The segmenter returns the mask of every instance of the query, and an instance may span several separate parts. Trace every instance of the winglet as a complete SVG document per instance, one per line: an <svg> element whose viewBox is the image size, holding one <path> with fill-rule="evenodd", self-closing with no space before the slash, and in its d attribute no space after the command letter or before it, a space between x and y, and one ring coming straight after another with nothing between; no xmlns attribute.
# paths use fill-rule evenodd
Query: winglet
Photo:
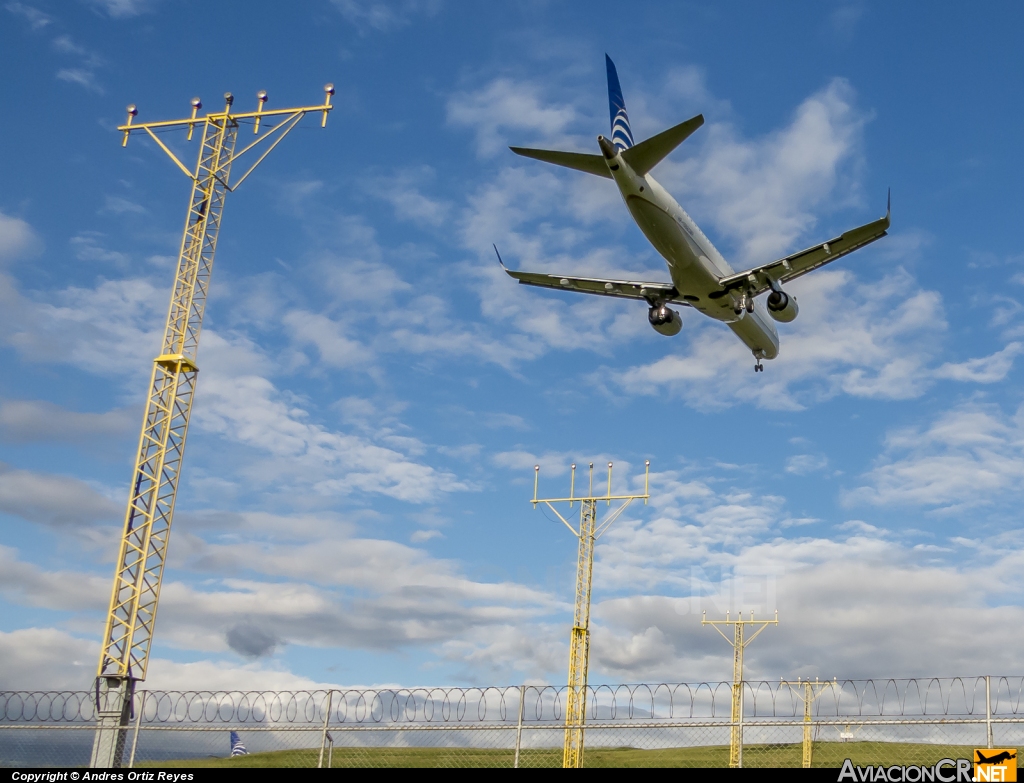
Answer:
<svg viewBox="0 0 1024 783"><path fill-rule="evenodd" d="M496 244L492 244L497 256L499 263L504 270L508 273L508 270L503 263L500 254L497 249Z"/></svg>
<svg viewBox="0 0 1024 783"><path fill-rule="evenodd" d="M887 209L886 218L888 219L891 214L891 186L888 190L887 199Z"/></svg>

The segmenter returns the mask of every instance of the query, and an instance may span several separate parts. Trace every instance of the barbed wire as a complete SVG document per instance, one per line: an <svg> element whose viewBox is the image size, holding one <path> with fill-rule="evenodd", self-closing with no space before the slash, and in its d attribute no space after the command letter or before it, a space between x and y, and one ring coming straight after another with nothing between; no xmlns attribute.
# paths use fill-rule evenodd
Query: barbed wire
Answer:
<svg viewBox="0 0 1024 783"><path fill-rule="evenodd" d="M137 691L132 706L133 721L138 715L142 725L206 725L321 726L327 716L329 725L502 725L517 724L521 713L524 725L563 721L566 686L529 685L517 686L459 688L428 687L403 689L346 688L304 691ZM986 677L973 677L842 680L817 682L812 713L819 718L986 716ZM694 719L730 719L732 684L727 682L590 685L587 696L588 723ZM0 723L72 723L96 720L95 694L89 691L0 691ZM745 720L803 717L804 682L752 681L743 683ZM988 678L992 716L1024 715L1024 676Z"/></svg>

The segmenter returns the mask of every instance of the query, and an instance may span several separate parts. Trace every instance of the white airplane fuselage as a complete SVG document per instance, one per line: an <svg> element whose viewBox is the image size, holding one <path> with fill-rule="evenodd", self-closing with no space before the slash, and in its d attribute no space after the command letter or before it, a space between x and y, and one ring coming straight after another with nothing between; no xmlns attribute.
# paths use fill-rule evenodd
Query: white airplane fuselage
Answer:
<svg viewBox="0 0 1024 783"><path fill-rule="evenodd" d="M674 285L679 293L693 308L714 319L725 323L755 355L765 359L775 359L779 352L779 337L772 319L761 301L755 299L752 313L747 311L733 294L721 296L719 279L731 275L735 272L681 206L649 173L642 176L636 174L622 156L622 151L600 136L599 142L610 173L630 213L640 229L666 262ZM719 298L713 299L708 296L719 292Z"/></svg>

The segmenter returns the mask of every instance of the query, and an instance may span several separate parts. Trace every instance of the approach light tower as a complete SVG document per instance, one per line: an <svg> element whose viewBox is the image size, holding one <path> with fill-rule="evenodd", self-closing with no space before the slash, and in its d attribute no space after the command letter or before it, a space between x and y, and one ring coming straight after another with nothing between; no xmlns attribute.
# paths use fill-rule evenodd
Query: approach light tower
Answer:
<svg viewBox="0 0 1024 783"><path fill-rule="evenodd" d="M734 662L731 701L730 768L742 767L743 671L743 650L769 625L778 625L778 611L776 610L774 620L755 620L753 610L749 620L744 620L740 612L735 620L730 620L728 611L725 620L706 620L706 610L702 615L702 625L712 625L734 649ZM744 629L748 625L760 627L748 638L744 640ZM733 639L729 639L719 626L733 625Z"/></svg>
<svg viewBox="0 0 1024 783"><path fill-rule="evenodd" d="M814 701L822 695L826 689L832 689L837 687L837 680L821 682L816 678L813 684L810 680L802 681L799 677L796 683L780 680L780 686L788 686L795 697L801 700L804 706L803 729L802 768L810 768L812 764L813 744L812 723L812 709Z"/></svg>
<svg viewBox="0 0 1024 783"><path fill-rule="evenodd" d="M608 462L608 479L606 496L593 495L593 482L594 464L590 463L588 494L581 496L574 496L576 464L571 465L570 495L566 497L543 499L538 498L539 466L535 466L535 492L532 502L535 509L542 502L551 509L579 541L576 581L576 595L570 649L563 757L563 768L583 768L584 734L589 658L589 625L594 549L596 541L634 500L643 499L646 506L649 495L649 459L645 463L645 490L643 494L611 495L613 463ZM578 529L566 520L552 504L568 502L571 509L575 503L580 502L580 521ZM625 501L597 523L597 503L604 500L609 507L613 501Z"/></svg>
<svg viewBox="0 0 1024 783"><path fill-rule="evenodd" d="M325 127L335 88L328 83L321 105L265 111L267 92L259 91L256 112L232 113L233 95L226 93L224 110L198 117L202 102L194 97L190 118L134 124L137 108L129 104L127 123L119 127L125 147L133 131L145 131L193 183L160 356L155 357L99 662L96 685L97 728L91 758L91 767L120 767L135 683L145 679L183 454L198 371L196 355L226 194L239 186L308 112L322 113L321 127ZM201 128L202 138L194 171L187 168L157 134L177 128L186 129L188 141ZM232 165L245 154L258 149L263 151L241 177L231 180ZM255 139L238 152L235 147L242 124L252 124Z"/></svg>

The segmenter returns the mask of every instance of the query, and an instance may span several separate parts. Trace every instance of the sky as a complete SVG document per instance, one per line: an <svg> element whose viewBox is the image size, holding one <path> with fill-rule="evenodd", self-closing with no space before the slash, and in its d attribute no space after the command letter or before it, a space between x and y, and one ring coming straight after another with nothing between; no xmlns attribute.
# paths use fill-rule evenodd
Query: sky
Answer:
<svg viewBox="0 0 1024 783"><path fill-rule="evenodd" d="M1017 236L1023 200L1021 6L993 3L964 15L962 4L794 3L458 3L447 0L310 0L304 3L203 3L196 0L15 0L0 7L0 66L7 120L0 131L0 666L0 688L87 688L93 682L151 363L158 353L190 183L150 140L137 136L123 149L116 128L133 102L140 121L186 117L193 95L215 110L228 90L243 111L266 89L270 108L320 103L326 81L338 89L326 129L309 117L227 201L199 355L200 371L146 688L273 689L363 685L492 685L565 682L577 543L551 512L530 507L536 463L542 495L564 495L571 463L614 464L615 491L641 491L644 460L651 461L649 504L634 503L597 543L594 570L591 683L729 680L732 650L700 617L780 616L746 651L747 679L1019 674L1024 666L1024 541L1019 513L1024 483L1024 259ZM791 284L801 315L780 328L781 356L754 374L751 353L723 326L687 310L681 334L667 339L646 324L645 304L520 287L499 269L492 242L513 269L667 281L667 268L629 217L612 183L512 155L508 144L596 152L596 135L609 132L604 54L614 58L637 141L702 112L707 123L653 171L737 270L811 246L881 216L892 188L891 235ZM190 164L198 148L181 134L163 137Z"/></svg>

